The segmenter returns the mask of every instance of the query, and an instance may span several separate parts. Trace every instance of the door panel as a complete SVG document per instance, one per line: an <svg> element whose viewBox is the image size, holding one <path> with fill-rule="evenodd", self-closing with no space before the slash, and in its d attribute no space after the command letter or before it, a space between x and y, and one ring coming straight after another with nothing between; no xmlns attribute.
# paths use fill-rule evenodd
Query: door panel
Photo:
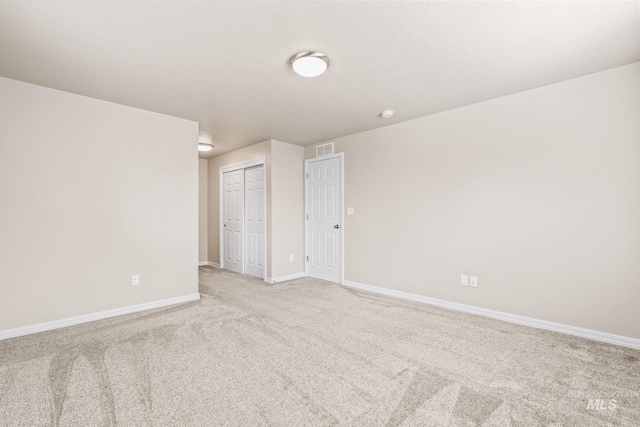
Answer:
<svg viewBox="0 0 640 427"><path fill-rule="evenodd" d="M333 269L337 268L335 253L335 249L337 245L335 233L326 233L326 266Z"/></svg>
<svg viewBox="0 0 640 427"><path fill-rule="evenodd" d="M244 170L234 171L223 173L224 208L223 206L224 218L223 227L225 236L224 239L224 268L241 273L242 273L242 243L244 200Z"/></svg>
<svg viewBox="0 0 640 427"><path fill-rule="evenodd" d="M326 193L326 219L329 220L334 221L337 219L337 215L335 203L335 194L336 192L335 185L326 185L325 189Z"/></svg>
<svg viewBox="0 0 640 427"><path fill-rule="evenodd" d="M309 276L340 283L341 273L342 210L341 191L341 158L332 158L330 159L308 162L307 167L308 176L307 185L307 213L309 217L307 221L307 238L308 272Z"/></svg>

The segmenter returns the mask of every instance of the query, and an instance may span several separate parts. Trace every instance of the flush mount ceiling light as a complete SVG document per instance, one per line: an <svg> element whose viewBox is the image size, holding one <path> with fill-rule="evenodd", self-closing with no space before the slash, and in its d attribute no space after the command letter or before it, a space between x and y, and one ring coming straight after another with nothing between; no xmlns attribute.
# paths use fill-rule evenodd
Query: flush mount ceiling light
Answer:
<svg viewBox="0 0 640 427"><path fill-rule="evenodd" d="M392 110L383 110L380 115L383 118L389 118L393 117L394 113L394 111Z"/></svg>
<svg viewBox="0 0 640 427"><path fill-rule="evenodd" d="M293 70L298 74L305 77L316 77L324 73L329 66L330 62L329 58L325 54L314 51L303 51L294 55L289 59L289 63Z"/></svg>
<svg viewBox="0 0 640 427"><path fill-rule="evenodd" d="M202 152L206 152L211 151L214 147L214 145L208 142L199 142L198 145L198 151Z"/></svg>

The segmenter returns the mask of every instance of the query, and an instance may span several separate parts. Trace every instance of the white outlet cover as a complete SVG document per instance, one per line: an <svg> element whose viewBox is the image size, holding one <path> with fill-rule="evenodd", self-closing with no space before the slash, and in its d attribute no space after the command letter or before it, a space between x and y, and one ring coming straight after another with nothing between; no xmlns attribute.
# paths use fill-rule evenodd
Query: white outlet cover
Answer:
<svg viewBox="0 0 640 427"><path fill-rule="evenodd" d="M478 285L478 278L475 276L471 276L470 279L470 286L473 287L477 287Z"/></svg>
<svg viewBox="0 0 640 427"><path fill-rule="evenodd" d="M134 286L138 286L140 283L140 279L139 275L133 275L131 285Z"/></svg>
<svg viewBox="0 0 640 427"><path fill-rule="evenodd" d="M468 286L468 276L466 275L461 275L460 282L461 286Z"/></svg>

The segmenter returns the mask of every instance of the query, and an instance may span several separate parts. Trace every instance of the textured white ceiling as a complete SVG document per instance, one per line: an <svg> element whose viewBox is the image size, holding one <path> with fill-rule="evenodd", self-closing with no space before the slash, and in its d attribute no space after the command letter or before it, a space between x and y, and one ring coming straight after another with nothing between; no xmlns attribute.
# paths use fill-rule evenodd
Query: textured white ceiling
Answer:
<svg viewBox="0 0 640 427"><path fill-rule="evenodd" d="M0 6L0 75L49 87L201 122L201 132L216 145L211 156L270 138L304 145L427 115L611 68L640 60L639 2L568 2L134 2L1 1ZM325 75L311 80L295 75L286 64L292 54L309 48L328 53L332 65ZM393 109L396 113L392 120L378 117L382 109Z"/></svg>

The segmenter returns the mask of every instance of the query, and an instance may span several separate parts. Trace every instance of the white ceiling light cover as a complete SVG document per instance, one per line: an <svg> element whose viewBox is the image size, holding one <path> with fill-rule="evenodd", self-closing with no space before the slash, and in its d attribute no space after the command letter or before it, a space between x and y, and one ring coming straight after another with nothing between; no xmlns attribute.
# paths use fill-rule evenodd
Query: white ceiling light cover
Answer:
<svg viewBox="0 0 640 427"><path fill-rule="evenodd" d="M198 145L198 151L202 152L206 152L210 151L214 148L213 144L204 142L199 142Z"/></svg>
<svg viewBox="0 0 640 427"><path fill-rule="evenodd" d="M324 73L327 69L330 62L328 57L323 53L312 51L304 51L306 52L301 52L291 57L289 61L290 65L296 73L304 77L316 77Z"/></svg>

